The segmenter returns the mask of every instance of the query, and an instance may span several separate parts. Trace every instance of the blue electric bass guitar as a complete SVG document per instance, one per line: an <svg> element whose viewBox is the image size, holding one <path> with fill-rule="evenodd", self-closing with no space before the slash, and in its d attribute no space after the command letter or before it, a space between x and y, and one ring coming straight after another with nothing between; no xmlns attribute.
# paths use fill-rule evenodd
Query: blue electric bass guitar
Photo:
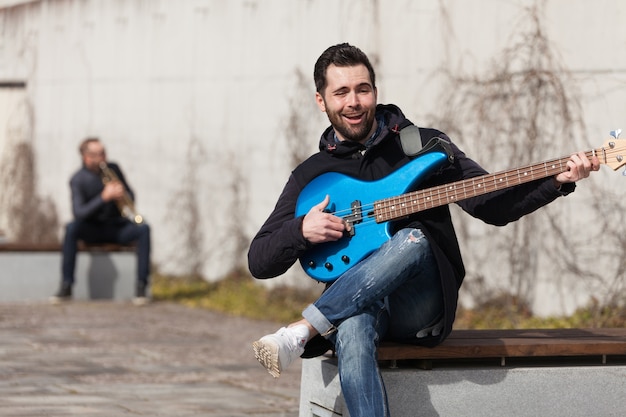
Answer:
<svg viewBox="0 0 626 417"><path fill-rule="evenodd" d="M332 282L391 238L389 221L401 219L418 212L543 178L556 175L567 170L569 156L520 168L472 178L430 188L418 190L420 183L452 158L444 140L437 137L435 146L426 146L421 154L389 175L375 181L363 181L339 173L329 172L316 177L302 190L297 201L295 216L305 216L311 208L323 201L326 195L330 195L330 203L325 210L343 219L349 230L340 240L316 245L304 253L299 259L304 270L311 278L323 282ZM616 170L626 162L626 140L611 139L601 148L586 152L588 157L597 156L601 162Z"/></svg>

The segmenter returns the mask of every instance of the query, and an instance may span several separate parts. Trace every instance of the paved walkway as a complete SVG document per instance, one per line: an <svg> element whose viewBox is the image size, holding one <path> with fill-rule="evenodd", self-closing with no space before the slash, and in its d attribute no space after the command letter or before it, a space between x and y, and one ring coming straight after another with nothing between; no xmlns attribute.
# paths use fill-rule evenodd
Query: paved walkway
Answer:
<svg viewBox="0 0 626 417"><path fill-rule="evenodd" d="M273 379L254 359L250 343L265 333L276 331L277 324L227 316L209 311L192 309L169 303L155 303L142 307L134 307L131 303L99 302L73 302L57 306L45 304L0 304L0 416L22 417L31 416L97 416L116 417L121 416L294 417L298 415L300 375L300 362L296 363L278 379Z"/></svg>

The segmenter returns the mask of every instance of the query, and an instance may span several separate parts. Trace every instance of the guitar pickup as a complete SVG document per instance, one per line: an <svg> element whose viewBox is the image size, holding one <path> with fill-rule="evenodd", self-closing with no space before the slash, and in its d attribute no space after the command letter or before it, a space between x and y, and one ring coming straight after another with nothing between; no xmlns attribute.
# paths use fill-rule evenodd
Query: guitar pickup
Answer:
<svg viewBox="0 0 626 417"><path fill-rule="evenodd" d="M346 233L351 237L355 235L355 230L354 225L361 223L363 219L362 212L362 205L360 200L354 200L351 204L350 209L351 207L351 214L343 218L346 225Z"/></svg>

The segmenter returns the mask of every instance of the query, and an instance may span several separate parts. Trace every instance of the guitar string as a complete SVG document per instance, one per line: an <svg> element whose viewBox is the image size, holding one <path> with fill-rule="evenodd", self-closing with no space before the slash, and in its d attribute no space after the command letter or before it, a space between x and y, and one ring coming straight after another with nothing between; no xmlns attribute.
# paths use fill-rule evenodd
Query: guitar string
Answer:
<svg viewBox="0 0 626 417"><path fill-rule="evenodd" d="M467 179L452 183L433 187L429 189L412 191L402 195L378 200L358 206L329 213L342 218L354 215L355 211L360 212L363 220L352 225L366 225L370 223L376 223L375 212L375 204L382 204L378 210L397 211L405 210L407 216L416 212L459 201L459 199L451 199L449 194L452 190L457 195L470 196L463 199L496 191L502 188L498 186L498 178L507 185L503 188L508 188L538 179L549 177L567 171L560 168L569 160L570 156L542 162L524 167ZM585 152L588 157L595 155L604 160L601 164L606 164L609 156L619 155L619 150L615 148L605 149L601 148ZM421 203L424 207L419 209L420 203L414 198L420 194L428 194L428 199ZM415 200L407 210L404 204L411 199ZM511 181L517 177L515 184L509 185L509 176ZM536 174L541 172L541 177L533 178ZM403 216L394 214L393 218L398 218ZM485 185L477 192L476 187ZM416 206L419 207L414 211L409 211ZM401 204L400 208L394 207ZM520 174L524 176L520 179Z"/></svg>
<svg viewBox="0 0 626 417"><path fill-rule="evenodd" d="M405 208L407 201L411 207L423 205L425 208L416 210L418 211L457 201L457 198L451 198L449 194L453 192L458 195L464 195L463 199L477 195L484 194L501 189L501 184L505 184L507 188L537 179L545 178L565 171L560 169L570 157L547 161L530 166L468 179L453 183L437 186L430 189L413 191L402 195L383 199L367 204L372 207L376 204L380 204L379 210L389 210L394 211L411 210ZM366 206L362 206L335 212L337 216L342 216L345 212L347 217L356 210L362 210ZM420 194L428 194L427 198L416 198ZM542 173L539 177L535 178L538 173ZM396 204L402 207L395 208ZM477 192L476 187L481 188ZM420 203L420 199L425 201Z"/></svg>
<svg viewBox="0 0 626 417"><path fill-rule="evenodd" d="M467 190L471 190L470 196L476 193L476 187L485 186L480 189L481 194L499 190L499 183L493 184L500 177L505 178L507 184L511 181L505 177L519 177L521 174L526 175L532 179L538 172L542 172L542 178L548 177L554 173L562 172L560 170L551 172L547 175L543 175L544 172L554 169L543 166L550 163L553 165L556 160L538 164L539 166L525 167L514 170L507 171L506 173L486 174L485 176L466 179L455 183L436 186L430 189L413 191L402 195L378 200L373 203L336 212L334 214L340 216L345 213L347 217L352 214L356 210L364 211L363 207L374 207L377 203L382 204L381 209L388 209L393 206L400 204L405 200L412 200L417 194L428 194L428 200L422 205L435 207L439 201L443 200L442 196L445 196L445 200L450 200L449 195L450 191L454 191L460 194L468 194ZM518 184L507 185L507 188ZM482 178L477 183L476 178Z"/></svg>

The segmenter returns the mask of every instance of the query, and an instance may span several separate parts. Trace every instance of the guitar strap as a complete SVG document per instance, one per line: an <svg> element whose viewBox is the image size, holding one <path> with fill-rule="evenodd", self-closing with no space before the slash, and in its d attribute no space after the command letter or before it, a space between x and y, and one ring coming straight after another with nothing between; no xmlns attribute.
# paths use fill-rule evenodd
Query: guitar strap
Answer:
<svg viewBox="0 0 626 417"><path fill-rule="evenodd" d="M399 134L402 148L405 154L410 157L413 157L419 154L423 147L420 133L418 127L414 125L410 125L400 130Z"/></svg>
<svg viewBox="0 0 626 417"><path fill-rule="evenodd" d="M400 130L400 139L403 152L408 156L412 158L422 153L428 152L434 149L439 149L443 151L447 154L449 163L454 163L454 155L449 142L439 137L432 138L425 146L422 144L421 135L417 126L413 125L410 125Z"/></svg>

